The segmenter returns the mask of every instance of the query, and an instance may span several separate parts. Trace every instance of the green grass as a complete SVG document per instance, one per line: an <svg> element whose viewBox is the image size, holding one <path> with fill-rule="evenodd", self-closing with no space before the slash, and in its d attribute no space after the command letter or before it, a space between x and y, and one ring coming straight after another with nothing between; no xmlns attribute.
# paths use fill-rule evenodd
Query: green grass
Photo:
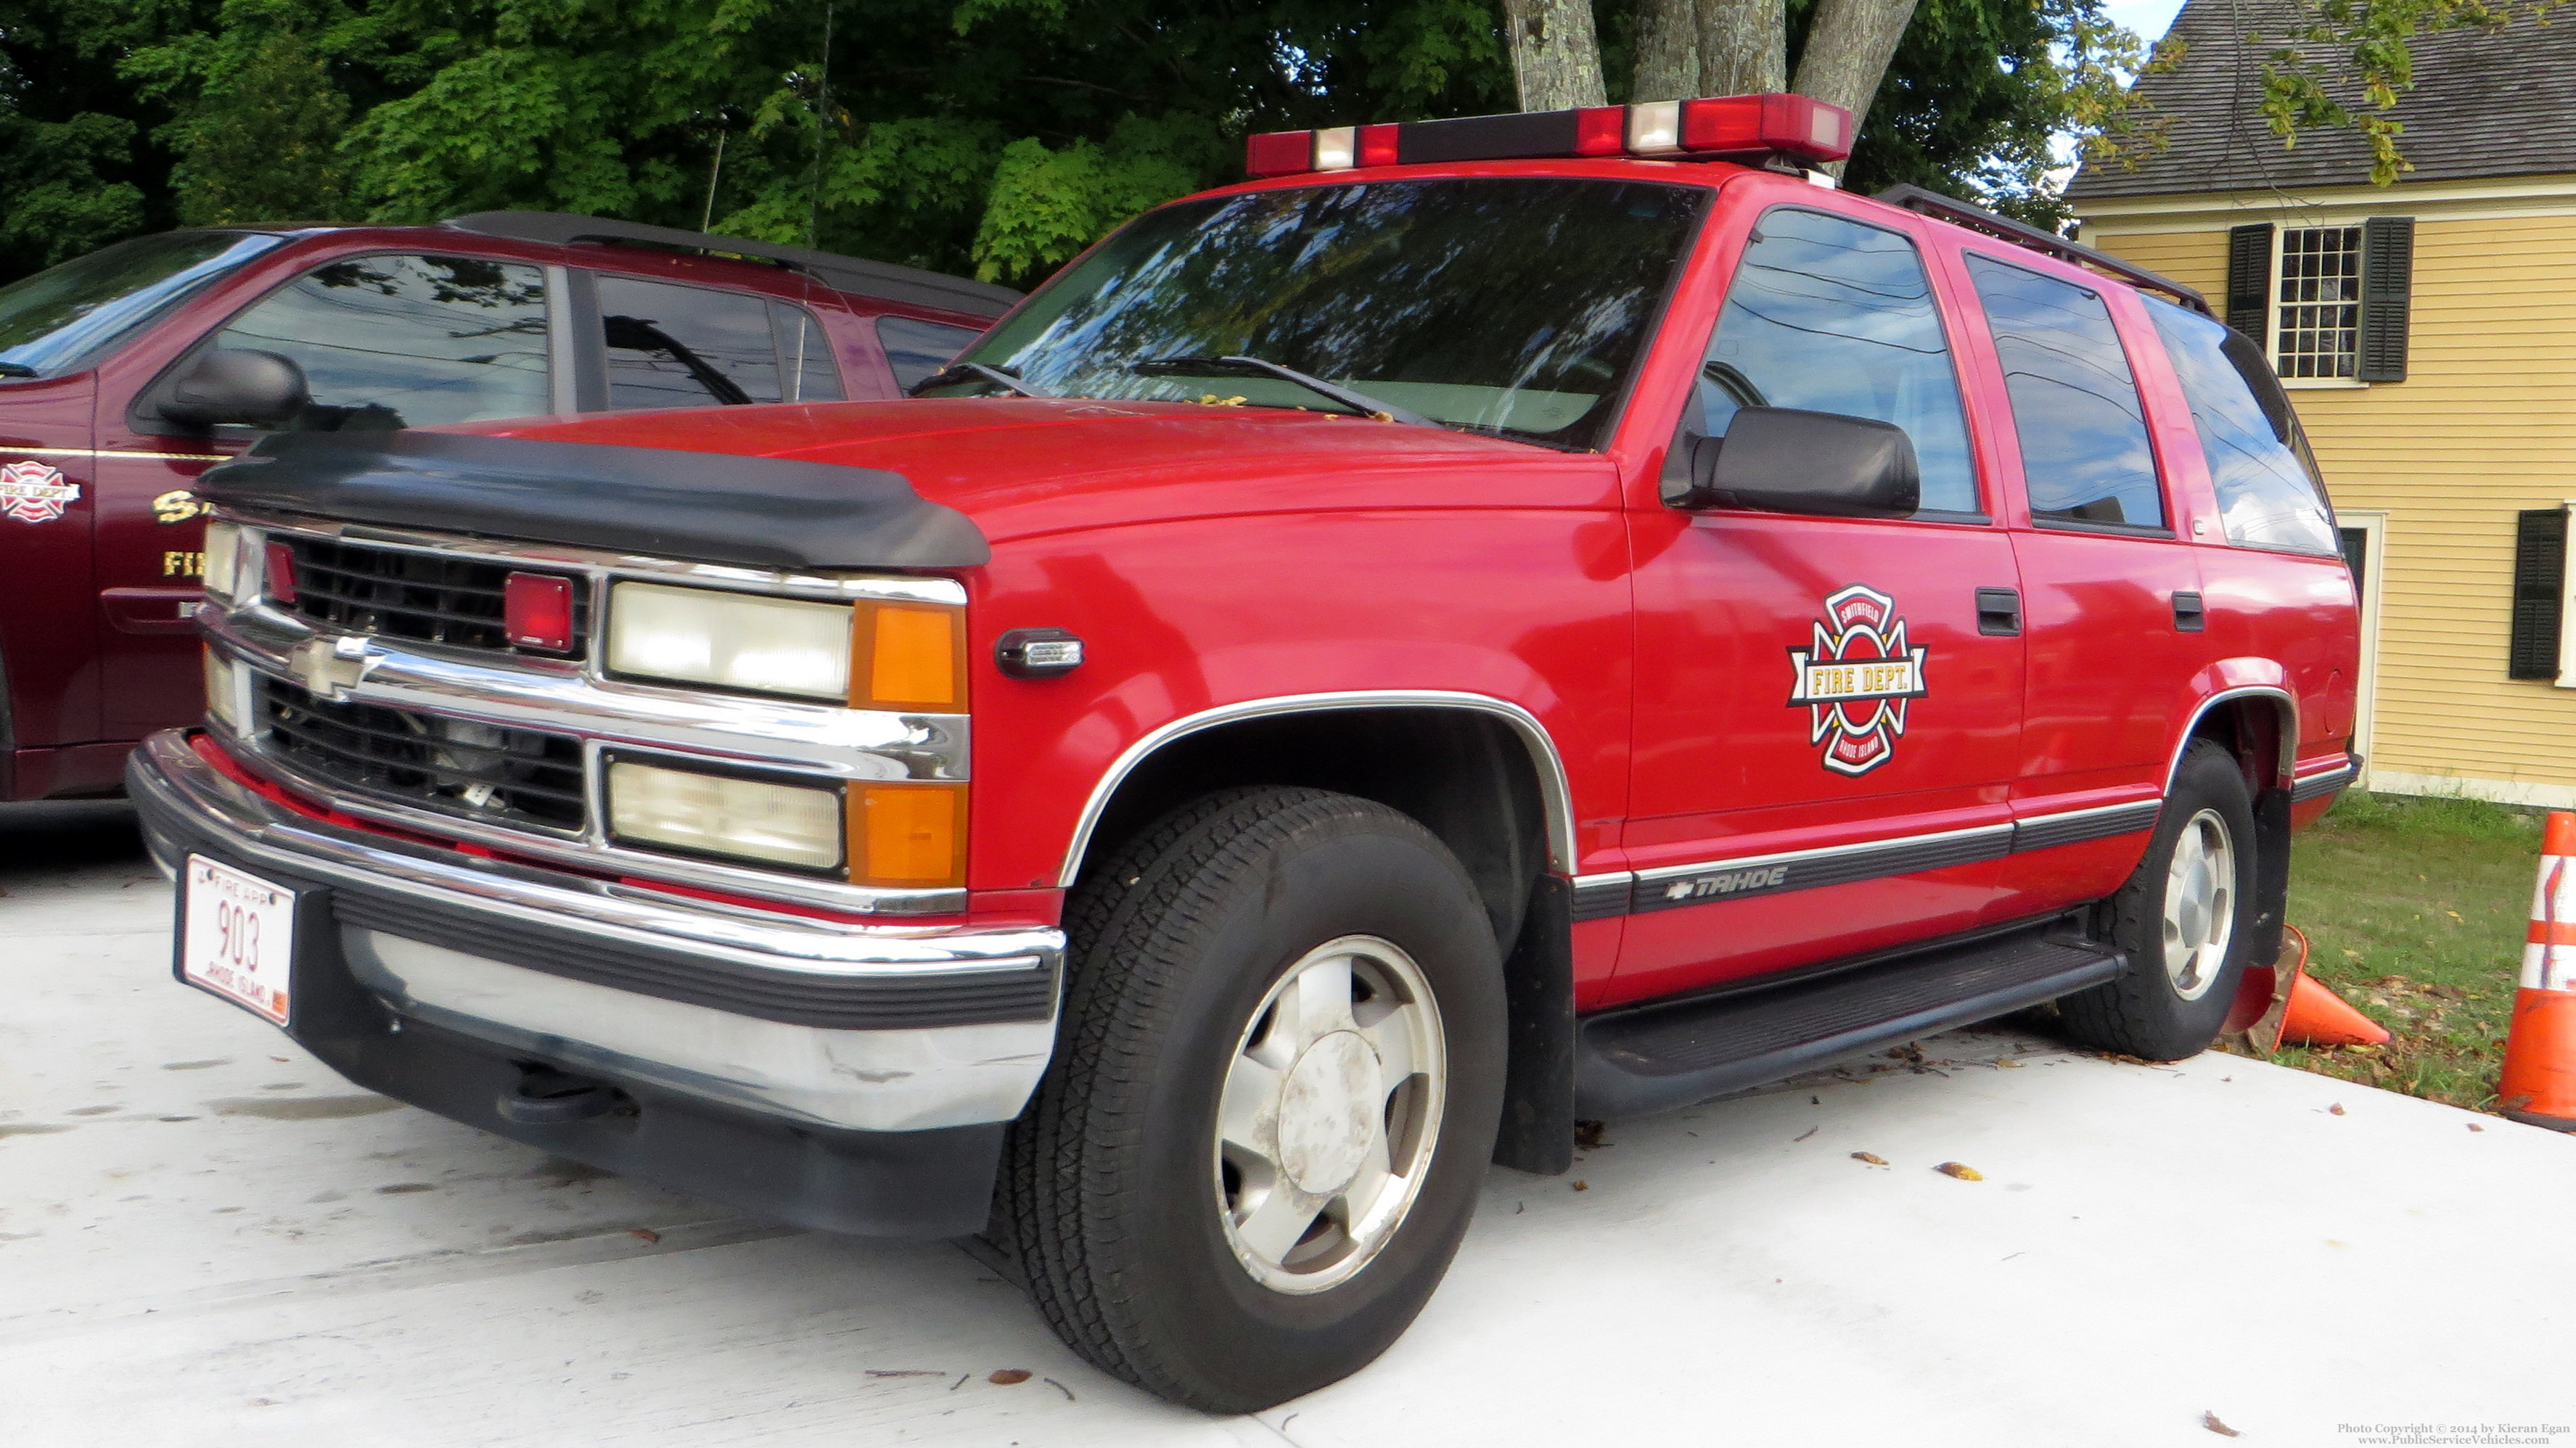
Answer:
<svg viewBox="0 0 2576 1448"><path fill-rule="evenodd" d="M2324 819L2295 837L2287 919L2313 942L2309 972L2395 1035L2385 1047L2285 1048L2275 1058L2283 1064L2472 1109L2491 1110L2538 862L2541 817L2500 805L2460 798L2407 798L2347 793Z"/></svg>

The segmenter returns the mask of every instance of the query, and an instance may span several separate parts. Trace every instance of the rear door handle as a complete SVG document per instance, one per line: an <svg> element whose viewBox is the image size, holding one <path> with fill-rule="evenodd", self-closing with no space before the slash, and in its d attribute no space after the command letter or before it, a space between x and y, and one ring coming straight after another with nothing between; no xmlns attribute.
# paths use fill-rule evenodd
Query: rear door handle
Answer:
<svg viewBox="0 0 2576 1448"><path fill-rule="evenodd" d="M2199 591L2177 591L2172 596L2175 629L2182 632L2205 632L2205 612L2202 595Z"/></svg>
<svg viewBox="0 0 2576 1448"><path fill-rule="evenodd" d="M1978 588L1975 595L1978 618L1978 630L1981 635L1998 636L2013 636L2022 633L2021 604L2017 590L2008 588Z"/></svg>

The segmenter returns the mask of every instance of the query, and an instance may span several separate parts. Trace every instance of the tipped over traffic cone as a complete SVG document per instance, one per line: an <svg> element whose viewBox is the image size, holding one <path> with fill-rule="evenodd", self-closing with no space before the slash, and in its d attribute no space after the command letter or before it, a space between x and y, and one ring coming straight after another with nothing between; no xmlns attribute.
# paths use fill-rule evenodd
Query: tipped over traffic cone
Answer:
<svg viewBox="0 0 2576 1448"><path fill-rule="evenodd" d="M2564 1131L2576 1131L2576 867L2576 813L2552 812L2547 819L2524 957L2498 1089L2500 1111L2510 1119Z"/></svg>
<svg viewBox="0 0 2576 1448"><path fill-rule="evenodd" d="M2279 1037L2282 1044L2325 1045L2380 1045L2392 1040L2391 1033L2348 1004L2334 992L2302 971L2294 978Z"/></svg>

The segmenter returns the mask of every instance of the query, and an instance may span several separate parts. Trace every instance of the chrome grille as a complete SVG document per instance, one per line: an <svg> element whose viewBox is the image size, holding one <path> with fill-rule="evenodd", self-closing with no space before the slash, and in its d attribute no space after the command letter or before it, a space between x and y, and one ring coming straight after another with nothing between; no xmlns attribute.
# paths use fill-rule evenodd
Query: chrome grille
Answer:
<svg viewBox="0 0 2576 1448"><path fill-rule="evenodd" d="M501 564L322 538L284 535L296 558L296 614L337 630L499 652L513 652L504 624L505 579L517 569ZM569 655L544 655L582 659L588 632L590 580L572 574L574 647Z"/></svg>
<svg viewBox="0 0 2576 1448"><path fill-rule="evenodd" d="M587 812L581 745L577 738L353 702L331 702L286 681L261 675L258 681L258 714L270 753L311 776L386 800L484 822L575 832L585 827Z"/></svg>

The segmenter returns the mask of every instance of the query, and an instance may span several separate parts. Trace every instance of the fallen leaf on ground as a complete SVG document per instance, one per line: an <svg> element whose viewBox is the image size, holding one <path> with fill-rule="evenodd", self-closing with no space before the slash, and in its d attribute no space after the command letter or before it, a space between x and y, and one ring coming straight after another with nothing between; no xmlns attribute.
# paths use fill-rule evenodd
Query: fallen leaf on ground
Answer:
<svg viewBox="0 0 2576 1448"><path fill-rule="evenodd" d="M1807 1131L1795 1138L1793 1138L1793 1142L1802 1142L1816 1134L1820 1127L1810 1127Z"/></svg>
<svg viewBox="0 0 2576 1448"><path fill-rule="evenodd" d="M1943 1162L1933 1169L1952 1178L1968 1181L1980 1181L1984 1179L1981 1172L1957 1162Z"/></svg>
<svg viewBox="0 0 2576 1448"><path fill-rule="evenodd" d="M989 1382L999 1385L1015 1385L1029 1380L1033 1375L1029 1370L1019 1369L1003 1369L992 1372L988 1378Z"/></svg>
<svg viewBox="0 0 2576 1448"><path fill-rule="evenodd" d="M1884 1159L1872 1153L1864 1151L1858 1151L1850 1154L1853 1159L1869 1164L1884 1166L1888 1164Z"/></svg>
<svg viewBox="0 0 2576 1448"><path fill-rule="evenodd" d="M2467 1129L2473 1132L2483 1132L2484 1129L2482 1125L2475 1123L2467 1123Z"/></svg>
<svg viewBox="0 0 2576 1448"><path fill-rule="evenodd" d="M1607 1122L1599 1121L1580 1121L1575 1122L1575 1143L1578 1149L1591 1149L1609 1145L1603 1138Z"/></svg>
<svg viewBox="0 0 2576 1448"><path fill-rule="evenodd" d="M2241 1433L2225 1424L2213 1412L2205 1411L2202 1418L2202 1424L2208 1431L2228 1437L2241 1437Z"/></svg>
<svg viewBox="0 0 2576 1448"><path fill-rule="evenodd" d="M2330 1113L2339 1116L2346 1114L2345 1108L2339 1103L2334 1103L2328 1108Z"/></svg>
<svg viewBox="0 0 2576 1448"><path fill-rule="evenodd" d="M660 1239L660 1234L652 1229L639 1228L628 1231L630 1235L648 1244L658 1243Z"/></svg>
<svg viewBox="0 0 2576 1448"><path fill-rule="evenodd" d="M1570 1183L1571 1190L1579 1192L1588 1191L1588 1182L1583 1180L1576 1180Z"/></svg>

